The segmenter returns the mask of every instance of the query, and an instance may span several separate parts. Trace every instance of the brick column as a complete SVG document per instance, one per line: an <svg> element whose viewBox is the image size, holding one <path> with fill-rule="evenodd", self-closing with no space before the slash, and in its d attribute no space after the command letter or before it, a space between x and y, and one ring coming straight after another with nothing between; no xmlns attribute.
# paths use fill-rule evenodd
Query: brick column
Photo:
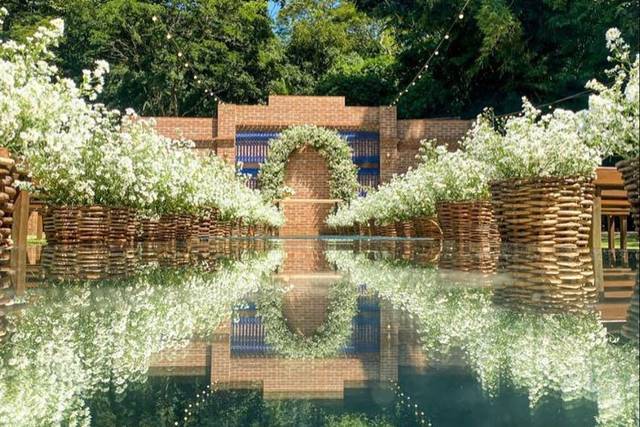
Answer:
<svg viewBox="0 0 640 427"><path fill-rule="evenodd" d="M379 108L379 123L380 145L380 175L381 183L388 182L396 171L398 160L398 137L397 114L397 108L394 106L385 106Z"/></svg>
<svg viewBox="0 0 640 427"><path fill-rule="evenodd" d="M230 163L235 164L236 153L235 150L236 126L237 118L237 107L233 104L218 103L217 131L217 136L215 140L216 152L217 155Z"/></svg>

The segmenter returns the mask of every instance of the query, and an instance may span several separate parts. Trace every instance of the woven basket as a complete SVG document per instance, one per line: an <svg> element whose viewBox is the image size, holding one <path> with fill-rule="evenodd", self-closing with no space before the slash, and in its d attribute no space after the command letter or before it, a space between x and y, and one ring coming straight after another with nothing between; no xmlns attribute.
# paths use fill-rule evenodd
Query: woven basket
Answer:
<svg viewBox="0 0 640 427"><path fill-rule="evenodd" d="M437 212L439 224L442 229L443 237L446 241L458 242L499 243L500 239L497 224L495 219L491 202L485 201L472 201L468 202L457 202L439 203L437 206Z"/></svg>
<svg viewBox="0 0 640 427"><path fill-rule="evenodd" d="M620 161L616 165L617 169L621 172L624 182L626 192L631 205L631 213L636 227L640 227L640 157L633 159Z"/></svg>
<svg viewBox="0 0 640 427"><path fill-rule="evenodd" d="M547 178L541 179L501 182L492 184L492 199L503 245L502 263L513 280L502 288L495 291L497 299L510 305L538 306L548 311L581 311L595 302L596 292L594 282L593 261L589 245L594 193L594 187L591 181L583 178Z"/></svg>
<svg viewBox="0 0 640 427"><path fill-rule="evenodd" d="M441 239L443 238L443 233L441 228L436 219L437 218L425 217L414 219L414 225L415 233L416 237L422 238Z"/></svg>
<svg viewBox="0 0 640 427"><path fill-rule="evenodd" d="M211 219L208 213L205 215L198 218L196 228L197 226L197 234L200 239L207 239L211 236L210 232L211 228Z"/></svg>
<svg viewBox="0 0 640 427"><path fill-rule="evenodd" d="M377 236L378 235L379 235L383 237L393 238L397 238L397 234L396 230L395 223L391 223L389 224L381 225L376 227Z"/></svg>
<svg viewBox="0 0 640 427"><path fill-rule="evenodd" d="M232 232L235 227L230 221L218 221L217 224L218 236L221 238L229 238L232 236Z"/></svg>
<svg viewBox="0 0 640 427"><path fill-rule="evenodd" d="M177 216L173 215L162 215L159 221L159 240L164 241L172 241L176 240L177 236Z"/></svg>
<svg viewBox="0 0 640 427"><path fill-rule="evenodd" d="M108 241L114 243L130 243L134 241L135 237L136 229L134 221L135 217L133 210L126 208L110 208L108 213L109 215L108 226Z"/></svg>
<svg viewBox="0 0 640 427"><path fill-rule="evenodd" d="M416 237L415 233L414 222L412 221L400 221L395 223L396 231L396 236L406 238L411 238Z"/></svg>
<svg viewBox="0 0 640 427"><path fill-rule="evenodd" d="M109 209L102 206L91 206L79 208L78 225L78 241L81 243L102 243L107 239L109 232Z"/></svg>
<svg viewBox="0 0 640 427"><path fill-rule="evenodd" d="M140 218L138 221L138 225L139 231L138 236L138 240L146 242L161 241L160 224L160 220L156 218Z"/></svg>
<svg viewBox="0 0 640 427"><path fill-rule="evenodd" d="M79 243L79 233L80 209L68 207L48 207L43 222L44 229L48 243L64 244Z"/></svg>
<svg viewBox="0 0 640 427"><path fill-rule="evenodd" d="M176 217L176 239L182 241L189 240L194 236L194 232L195 228L194 226L195 218L190 215L180 215Z"/></svg>
<svg viewBox="0 0 640 427"><path fill-rule="evenodd" d="M10 153L6 149L2 149L0 155L0 247L7 245L7 240L11 235L11 229L13 221L13 215L14 203L17 197L18 192L14 185L15 177L17 174L15 166L15 161L10 157Z"/></svg>

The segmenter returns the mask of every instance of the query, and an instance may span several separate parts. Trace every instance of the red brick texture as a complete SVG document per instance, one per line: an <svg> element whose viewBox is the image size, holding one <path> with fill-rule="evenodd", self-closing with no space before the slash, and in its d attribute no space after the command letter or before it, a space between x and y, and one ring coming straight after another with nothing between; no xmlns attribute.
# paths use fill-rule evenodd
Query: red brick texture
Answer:
<svg viewBox="0 0 640 427"><path fill-rule="evenodd" d="M330 174L326 162L316 150L310 147L306 146L290 155L285 171L285 185L293 189L295 193L290 199L330 199L330 194L329 184Z"/></svg>
<svg viewBox="0 0 640 427"><path fill-rule="evenodd" d="M376 131L380 137L380 182L386 182L396 173L402 173L415 164L420 139L437 139L439 143L445 143L453 146L469 129L471 122L462 120L421 119L417 120L398 120L396 107L346 107L344 97L280 96L270 96L267 105L250 105L218 104L218 118L186 118L156 117L158 132L171 137L182 137L196 141L198 148L204 152L211 150L230 163L235 163L235 133L240 130L281 130L293 125L310 124L341 130ZM302 202L298 199L328 199L328 185L320 187L315 183L327 182L328 172L325 164L318 154L306 150L301 153L297 152L292 155L287 172L287 179L294 187L298 187L297 200L286 201L282 203L288 223L280 234L284 237L297 236L312 236L329 233L323 221L335 206L331 203Z"/></svg>

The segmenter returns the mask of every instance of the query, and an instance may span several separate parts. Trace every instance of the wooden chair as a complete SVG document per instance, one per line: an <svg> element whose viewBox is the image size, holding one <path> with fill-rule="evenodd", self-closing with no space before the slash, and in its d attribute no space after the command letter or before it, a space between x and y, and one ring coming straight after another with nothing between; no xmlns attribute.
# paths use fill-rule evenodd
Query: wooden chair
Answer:
<svg viewBox="0 0 640 427"><path fill-rule="evenodd" d="M596 196L601 198L601 214L606 218L608 237L608 245L609 249L615 249L615 217L619 218L620 228L620 235L621 249L627 249L627 236L628 218L630 214L630 203L629 203L621 174L613 167L601 167L597 169L597 177L595 181L596 189Z"/></svg>

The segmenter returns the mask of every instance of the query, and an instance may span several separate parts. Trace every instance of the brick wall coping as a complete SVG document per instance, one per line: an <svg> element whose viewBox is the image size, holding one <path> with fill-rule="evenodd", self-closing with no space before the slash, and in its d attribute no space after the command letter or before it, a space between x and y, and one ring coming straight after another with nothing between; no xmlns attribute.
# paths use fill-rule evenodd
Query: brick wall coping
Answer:
<svg viewBox="0 0 640 427"><path fill-rule="evenodd" d="M280 279L286 281L293 279L301 279L305 280L312 279L316 279L331 280L331 281L344 279L344 275L331 272L318 272L316 273L304 273L296 274L294 273L290 274L286 273L278 274L274 275L275 278Z"/></svg>
<svg viewBox="0 0 640 427"><path fill-rule="evenodd" d="M342 201L341 199L306 199L286 198L288 199L283 199L275 200L275 202L280 203L286 203L290 202L297 203L309 203L314 202L312 203L329 204L333 204L338 203Z"/></svg>

